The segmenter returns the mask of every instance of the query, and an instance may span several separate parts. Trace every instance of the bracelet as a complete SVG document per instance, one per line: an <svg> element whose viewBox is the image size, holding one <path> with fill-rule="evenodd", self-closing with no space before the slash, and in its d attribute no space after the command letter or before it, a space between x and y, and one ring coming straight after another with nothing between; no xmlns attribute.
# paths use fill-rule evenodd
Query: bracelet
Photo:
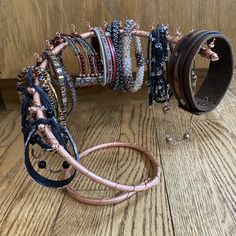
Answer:
<svg viewBox="0 0 236 236"><path fill-rule="evenodd" d="M113 43L111 38L111 34L107 31L106 33L104 29L104 31L105 33L107 37L106 37L109 47L112 59L112 69L113 67L112 76L113 74L112 79L112 81L110 81L109 85L114 84L115 80L116 80L117 70L117 65L115 51Z"/></svg>
<svg viewBox="0 0 236 236"><path fill-rule="evenodd" d="M68 42L69 47L73 50L74 53L77 58L79 65L80 72L81 74L81 78L84 74L85 77L86 71L85 60L83 55L81 54L80 50L75 41L75 39L70 37L70 36L67 35L63 36L65 35L62 36L65 42ZM88 57L87 50L82 47L85 54L88 59Z"/></svg>
<svg viewBox="0 0 236 236"><path fill-rule="evenodd" d="M34 181L46 187L55 188L61 188L65 186L71 182L74 178L76 173L76 171L72 171L74 172L68 177L64 180L55 180L49 179L43 176L36 171L32 165L29 154L29 149L31 142L31 141L35 134L40 124L46 125L50 125L55 128L53 129L52 130L53 134L57 136L57 141L59 137L58 135L60 135L56 132L55 127L59 128L60 132L63 132L66 136L71 144L73 148L73 151L77 162L79 159L78 152L75 144L69 132L65 127L59 126L55 121L48 119L39 119L33 123L31 127L31 130L27 138L25 143L24 158L24 163L27 171ZM46 169L46 162L44 161L39 161L37 166L41 169ZM63 163L63 168L66 169L70 166L64 162ZM57 149L55 151L59 150L59 146L63 144L63 143L60 143ZM64 147L66 148L66 145L64 141ZM60 138L63 140L63 137Z"/></svg>
<svg viewBox="0 0 236 236"><path fill-rule="evenodd" d="M134 86L135 87L131 88L131 92L137 92L141 87L143 83L144 75L144 58L142 50L141 41L140 37L136 36L134 36L135 48L136 53L135 54L136 59L137 63L137 67L136 78L134 82Z"/></svg>
<svg viewBox="0 0 236 236"><path fill-rule="evenodd" d="M114 82L109 85L112 89L122 91L123 89L123 85L122 87L123 81L123 62L122 57L123 59L123 54L122 47L123 49L123 44L120 31L120 26L121 24L119 20L115 20L110 24L112 25L108 25L107 30L110 33L111 37L115 52L116 66L117 67L116 72L116 77Z"/></svg>
<svg viewBox="0 0 236 236"><path fill-rule="evenodd" d="M141 88L142 82L143 84L144 70L144 60L143 55L141 49L141 42L139 37L137 36L134 37L136 48L135 46L136 52L136 54L135 54L137 62L137 71L136 80L133 80L132 75L132 67L130 51L132 36L132 32L135 28L136 27L136 23L132 20L127 20L124 28L123 47L123 70L124 76L123 91L132 91L134 92Z"/></svg>
<svg viewBox="0 0 236 236"><path fill-rule="evenodd" d="M112 81L112 77L113 65L112 58L109 46L104 32L102 28L98 27L96 27L92 29L95 33L97 37L99 43L101 56L103 63L103 81L102 85L104 86Z"/></svg>
<svg viewBox="0 0 236 236"><path fill-rule="evenodd" d="M91 73L95 73L95 76L100 76L102 74L103 70L102 66L101 61L97 53L94 49L93 46L84 39L78 34L77 35L76 33L72 35L79 44L83 45L87 48L87 52L89 52L90 58L90 60L93 64L92 69L94 66L94 71L91 71Z"/></svg>
<svg viewBox="0 0 236 236"><path fill-rule="evenodd" d="M70 113L76 106L77 102L77 98L73 80L69 74L65 69L60 59L55 55L54 55L50 49L46 49L44 53L44 56L49 59L53 68L54 72L56 75L58 79L59 85L61 92L62 111L65 117L70 114ZM67 85L68 86L71 92L72 98L72 107L68 112L67 105L66 86Z"/></svg>
<svg viewBox="0 0 236 236"><path fill-rule="evenodd" d="M75 88L89 87L93 86L98 85L101 80L101 75L97 73L97 66L96 59L93 52L89 46L88 48L88 43L84 40L79 39L81 38L75 37L71 38L68 36L66 37L64 36L65 39L74 52L74 53L77 57L81 65L82 70L82 74L75 78L75 80L74 84ZM85 61L76 44L76 43L80 44L84 51L87 56L88 61L90 66L90 74L86 74Z"/></svg>
<svg viewBox="0 0 236 236"><path fill-rule="evenodd" d="M168 43L167 39L168 31L168 27L163 25L157 25L156 29L153 29L149 35L148 40L148 48L147 53L148 57L147 62L148 60L148 79L149 101L149 106L153 105L153 100L158 103L168 101L171 95L169 83L165 76L165 71L164 67L168 65Z"/></svg>
<svg viewBox="0 0 236 236"><path fill-rule="evenodd" d="M219 32L199 30L201 31L195 31L182 38L177 44L170 58L169 65L168 76L172 90L178 101L180 107L189 112L195 114L201 114L205 112L208 112L216 108L224 96L227 90L233 76L233 69L234 67L232 49L231 45L228 39ZM214 50L219 56L221 60L215 61L211 61L210 64L207 75L203 83L196 93L193 85L192 70L195 59L203 45L201 44L210 44L211 40L215 40Z"/></svg>

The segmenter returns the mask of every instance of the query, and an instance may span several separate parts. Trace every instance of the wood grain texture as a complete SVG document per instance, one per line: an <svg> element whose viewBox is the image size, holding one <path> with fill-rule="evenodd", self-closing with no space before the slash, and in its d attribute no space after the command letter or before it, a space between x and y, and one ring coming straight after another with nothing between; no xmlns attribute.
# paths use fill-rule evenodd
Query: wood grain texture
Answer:
<svg viewBox="0 0 236 236"><path fill-rule="evenodd" d="M162 174L161 184L147 192L139 193L127 201L115 206L114 207L112 235L174 235L168 200L166 195L165 178ZM147 108L146 104L135 104L131 105L123 105L123 111L120 140L128 142L136 143L143 146L152 152L160 164L160 156L157 137L152 113L151 109ZM149 162L142 159L140 153L127 149L118 157L117 182L124 183L139 183L145 180L152 173Z"/></svg>
<svg viewBox="0 0 236 236"><path fill-rule="evenodd" d="M57 31L62 32L71 32L70 24L75 24L78 31L83 32L87 31L86 21L90 21L92 26L102 25L104 21L110 22L116 18L123 20L130 18L136 19L143 29L150 30L152 23L168 23L170 26L170 31L172 34L177 26L181 26L181 30L184 34L188 33L191 29L206 29L219 30L231 39L232 44L236 49L236 39L233 34L236 30L236 25L231 23L234 18L236 9L236 2L232 0L213 0L167 0L150 0L147 2L143 0L134 1L116 0L118 1L100 0L82 0L78 1L74 0L54 0L46 1L40 0L36 1L26 0L14 0L10 1L4 0L0 0L0 28L1 32L0 39L1 43L0 48L1 59L0 64L0 78L15 78L21 68L36 61L33 55L36 51L40 53L45 49L45 40L52 38ZM71 72L76 71L77 66L74 60L70 57L66 57L68 68Z"/></svg>
<svg viewBox="0 0 236 236"><path fill-rule="evenodd" d="M173 223L176 235L234 235L236 229L234 212L235 210L235 182L236 178L235 173L236 169L235 162L235 144L223 120L195 119L193 122L193 130L194 136L191 142L178 146L171 146L166 144L164 140L164 129L161 125L160 112L159 107L155 107L153 111L158 131L163 172L166 177L166 183L169 201L171 208ZM175 133L183 134L185 129L187 120L184 115L180 116L181 113L175 113ZM229 199L225 200L226 196Z"/></svg>
<svg viewBox="0 0 236 236"><path fill-rule="evenodd" d="M20 113L18 109L17 111L13 111L6 115L2 121L1 123L0 130L0 146L8 146L13 143L14 139L20 134L21 130L20 117Z"/></svg>
<svg viewBox="0 0 236 236"><path fill-rule="evenodd" d="M134 142L147 148L154 153L162 169L161 183L151 190L141 193L118 205L102 207L91 206L80 203L73 199L62 190L53 190L41 187L33 182L24 170L22 158L23 148L23 141L20 132L20 123L19 110L8 113L0 113L0 156L0 235L89 235L142 235L211 236L236 236L236 219L235 215L236 205L236 161L235 157L236 149L235 92L235 81L234 79L225 98L215 111L204 116L195 116L193 122L193 139L188 143L178 146L171 146L166 144L164 138L163 118L161 110L163 105L157 104L151 109L146 107L145 97L146 90L144 89L135 95L110 93L107 89L95 95L86 95L81 101L77 111L73 113L69 120L69 127L80 151L95 144L117 140ZM150 164L144 160L140 154L130 150L120 148L95 153L82 163L101 175L120 182L137 183L145 178L150 171ZM98 185L79 174L72 184L77 188L82 190L85 195L104 197L113 196L114 192ZM187 113L177 108L174 99L168 124L172 132L180 138L185 130L189 117Z"/></svg>
<svg viewBox="0 0 236 236"><path fill-rule="evenodd" d="M4 153L7 149L7 147L0 147L0 159Z"/></svg>
<svg viewBox="0 0 236 236"><path fill-rule="evenodd" d="M73 199L67 194L63 200L60 212L58 216L57 220L54 225L53 230L51 235L82 235L86 236L95 235L111 235L112 223L113 219L113 206L106 206L102 207L83 204L78 204L78 202ZM97 190L95 191L82 191L81 193L86 196L101 197L109 197L113 195L113 191L107 191ZM66 213L68 217L64 218Z"/></svg>
<svg viewBox="0 0 236 236"><path fill-rule="evenodd" d="M120 106L114 105L110 105L102 106L96 105L92 111L87 109L87 117L90 116L90 118L86 120L85 119L81 126L87 126L86 133L83 138L78 131L74 136L76 141L81 143L81 150L85 150L87 148L94 145L103 143L117 141L119 137L120 131L121 120L122 110ZM91 170L96 172L98 175L115 180L116 175L117 157L118 149L117 148L113 149L107 149L95 152L89 155L86 159L81 161L81 163ZM82 175L78 173L77 179L73 182L74 186L81 190L86 190L109 189L104 186L98 184L90 180ZM73 125L71 130L76 130L77 125ZM78 123L75 119L73 123Z"/></svg>

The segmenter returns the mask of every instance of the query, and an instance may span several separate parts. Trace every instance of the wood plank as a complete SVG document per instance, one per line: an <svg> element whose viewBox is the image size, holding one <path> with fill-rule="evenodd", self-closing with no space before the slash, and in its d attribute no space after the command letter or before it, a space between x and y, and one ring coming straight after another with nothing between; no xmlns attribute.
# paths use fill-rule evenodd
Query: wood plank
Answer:
<svg viewBox="0 0 236 236"><path fill-rule="evenodd" d="M68 232L67 229L70 228L70 233L76 235L111 235L111 226L112 222L113 206L99 207L86 205L76 201L69 196L65 196L57 219L54 226L53 235L63 235ZM118 140L120 132L120 126L122 110L121 106L108 105L104 106L96 105L92 112L90 109L91 118L82 122L88 132L84 137L81 144L82 150L95 144ZM91 155L87 160L81 161L84 165L92 169L98 174L115 180L116 175L117 161L117 157L118 149L106 149L108 150L101 151ZM82 191L82 193L87 193L91 196L101 197L102 196L107 197L113 195L114 191L101 191L108 188L97 184L79 174L78 177L73 182L73 186L78 189L91 189L94 191ZM80 119L78 116L73 120ZM72 133L76 128L74 125ZM80 134L78 140L82 137ZM67 215L66 221L64 215Z"/></svg>
<svg viewBox="0 0 236 236"><path fill-rule="evenodd" d="M162 167L165 173L166 179L166 184L169 201L172 214L173 224L176 235L234 235L235 223L235 218L232 213L234 202L232 199L236 195L234 193L235 185L233 181L235 178L231 168L228 169L228 175L225 169L227 165L236 165L233 162L234 150L234 146L230 147L228 151L223 142L227 140L228 143L233 143L228 134L228 130L222 125L222 121L218 120L209 121L207 120L193 120L193 130L194 136L192 141L178 146L172 146L165 143L164 136L164 129L161 125L160 109L155 107L154 112L157 134L160 141L160 151L162 159ZM175 119L171 122L183 127L179 130L175 130L176 133L184 132L184 124L185 118L179 114L175 113ZM224 168L219 164L222 157L222 152L225 153L224 163ZM219 178L215 175L218 170L221 176ZM230 199L226 199L227 194L230 194ZM220 149L224 148L221 153ZM222 177L222 170L224 174Z"/></svg>
<svg viewBox="0 0 236 236"><path fill-rule="evenodd" d="M225 117L233 119L235 118L236 110L236 96L235 87L233 85L228 89L227 93L222 101L216 109L216 110L220 115L222 119Z"/></svg>
<svg viewBox="0 0 236 236"><path fill-rule="evenodd" d="M0 171L1 173L0 180L6 179L9 173L11 173L16 167L16 166L20 160L22 165L21 168L22 170L23 168L23 161L22 163L23 158L24 144L23 140L23 136L21 134L17 136L12 144L8 147L4 147L2 148L6 150L4 152L1 156L0 161Z"/></svg>
<svg viewBox="0 0 236 236"><path fill-rule="evenodd" d="M0 146L8 146L13 143L16 136L20 134L21 133L20 118L20 113L18 110L10 112L3 120L2 120L0 128Z"/></svg>
<svg viewBox="0 0 236 236"><path fill-rule="evenodd" d="M0 147L0 160L2 156L7 149L7 147Z"/></svg>
<svg viewBox="0 0 236 236"><path fill-rule="evenodd" d="M62 204L56 221L53 228L52 235L82 235L86 236L95 235L111 235L112 220L113 210L113 206L94 206L82 203L75 200L69 195L65 195L65 197ZM99 197L109 197L113 195L113 191L92 190L94 191L81 191L82 194L86 196Z"/></svg>
<svg viewBox="0 0 236 236"><path fill-rule="evenodd" d="M75 139L76 141L81 143L80 150L84 150L94 145L118 140L120 129L122 109L120 106L116 105L97 105L93 111L88 111L91 115L91 119L84 120L83 124L87 128L88 132L83 137L77 132ZM82 164L99 175L104 177L109 178L114 180L116 176L117 156L118 150L116 147L115 149L107 149L95 152L85 159L81 161ZM107 189L106 187L96 183L92 181L86 177L78 173L78 176L74 182L73 180L74 187L75 187L81 190L102 190ZM74 119L76 120L80 119L79 117ZM76 126L72 128L76 130Z"/></svg>
<svg viewBox="0 0 236 236"><path fill-rule="evenodd" d="M229 131L231 136L234 138L236 135L236 123L235 119L233 119L226 117L225 119L224 117L224 122L226 125Z"/></svg>
<svg viewBox="0 0 236 236"><path fill-rule="evenodd" d="M139 193L128 200L120 204L114 206L112 231L112 235L174 235L172 224L172 222L165 185L165 177L162 173L161 183L157 186L147 192ZM120 141L133 142L145 147L154 153L154 154L160 164L160 154L158 148L158 143L152 112L146 105L141 104L139 105L136 104L132 105L124 105L123 112ZM117 177L117 181L121 183L138 183L146 178L151 169L149 161L143 161L140 154L134 151L126 149L119 154Z"/></svg>
<svg viewBox="0 0 236 236"><path fill-rule="evenodd" d="M236 234L236 217L235 213L236 199L236 186L235 182L236 176L236 162L235 158L236 146L236 141L235 130L229 130L225 121L220 121L196 122L196 126L199 131L197 135L199 141L199 145L202 150L202 158L207 162L208 171L212 176L213 185L216 188L218 196L218 206L221 210L227 208L227 210L222 210L222 214L228 213L227 220L224 221L224 226L225 234ZM203 127L209 127L206 129ZM232 131L235 133L232 135ZM203 143L203 138L205 139Z"/></svg>
<svg viewBox="0 0 236 236"><path fill-rule="evenodd" d="M1 111L0 114L0 124L1 126L1 122L4 121L5 117L11 112L9 111Z"/></svg>
<svg viewBox="0 0 236 236"><path fill-rule="evenodd" d="M4 183L1 183L1 192L3 195L0 200L5 199L5 201L1 203L0 224L1 224L0 231L0 235L49 235L50 231L58 210L61 204L62 199L64 195L62 191L57 191L34 184L24 171L22 167L22 162L20 162L17 167L17 169L14 169L15 175L13 173L9 174L9 181L5 181ZM11 194L15 195L14 199L13 197L7 194ZM14 185L10 183L14 181ZM10 191L8 190L10 185Z"/></svg>

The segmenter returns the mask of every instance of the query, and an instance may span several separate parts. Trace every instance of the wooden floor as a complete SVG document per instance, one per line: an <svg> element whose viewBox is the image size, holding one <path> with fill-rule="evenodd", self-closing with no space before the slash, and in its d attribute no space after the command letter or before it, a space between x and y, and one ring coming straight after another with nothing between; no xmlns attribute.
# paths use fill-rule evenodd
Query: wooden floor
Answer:
<svg viewBox="0 0 236 236"><path fill-rule="evenodd" d="M134 236L143 235L147 236L151 235L212 236L236 235L236 84L234 80L229 91L218 109L206 116L194 117L193 126L194 135L191 142L178 146L168 146L164 140L164 132L161 109L161 105L156 105L151 109L146 106L145 90L135 94L126 94L114 92L104 89L95 95L80 95L80 104L77 111L70 118L70 129L78 144L78 148L82 150L95 144L119 140L124 141L134 142L147 148L154 153L162 169L161 183L156 187L146 192L140 193L128 200L118 205L101 207L86 205L74 200L63 190L55 190L42 187L34 183L24 170L22 158L23 152L23 142L20 127L20 117L19 110L3 112L0 115L0 235L34 235L102 235L130 235ZM145 178L150 171L150 166L144 161L140 155L129 150L114 149L100 152L90 156L82 162L88 167L101 175L123 183L137 183ZM95 196L112 196L113 191L98 185L79 175L73 184L85 194ZM169 127L180 138L186 128L189 115L173 106L170 117Z"/></svg>

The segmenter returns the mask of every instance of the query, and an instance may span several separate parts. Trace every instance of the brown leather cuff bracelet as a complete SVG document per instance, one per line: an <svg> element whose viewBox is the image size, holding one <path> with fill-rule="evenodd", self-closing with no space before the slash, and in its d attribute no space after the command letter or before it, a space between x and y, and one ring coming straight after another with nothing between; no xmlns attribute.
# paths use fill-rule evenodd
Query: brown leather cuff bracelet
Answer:
<svg viewBox="0 0 236 236"><path fill-rule="evenodd" d="M178 42L173 51L169 61L168 79L172 90L179 103L179 106L185 110L189 111L191 113L200 115L205 112L208 112L216 108L224 96L232 79L234 66L232 49L229 41L225 36L218 32L201 30L194 31L184 37ZM204 43L208 44L215 39L214 51L219 55L219 61L211 61L209 67L206 78L198 90L195 95L192 86L192 77L191 77L193 65L196 57L199 53Z"/></svg>

